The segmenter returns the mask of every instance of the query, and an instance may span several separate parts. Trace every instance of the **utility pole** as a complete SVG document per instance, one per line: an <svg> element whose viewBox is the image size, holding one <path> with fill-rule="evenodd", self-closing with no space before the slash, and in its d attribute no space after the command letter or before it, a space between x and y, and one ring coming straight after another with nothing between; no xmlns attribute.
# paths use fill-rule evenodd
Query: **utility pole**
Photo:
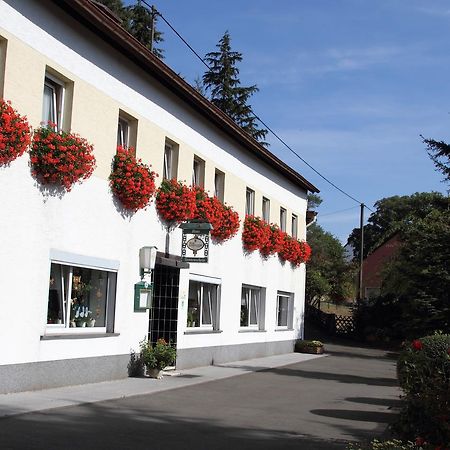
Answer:
<svg viewBox="0 0 450 450"><path fill-rule="evenodd" d="M151 7L151 33L150 50L153 54L154 37L155 23L156 12L157 13L156 9L153 4Z"/></svg>
<svg viewBox="0 0 450 450"><path fill-rule="evenodd" d="M362 202L360 206L361 207L360 212L360 256L359 279L359 290L357 299L359 308L361 302L363 298L363 262L364 256L363 258L364 242L364 210L365 206Z"/></svg>

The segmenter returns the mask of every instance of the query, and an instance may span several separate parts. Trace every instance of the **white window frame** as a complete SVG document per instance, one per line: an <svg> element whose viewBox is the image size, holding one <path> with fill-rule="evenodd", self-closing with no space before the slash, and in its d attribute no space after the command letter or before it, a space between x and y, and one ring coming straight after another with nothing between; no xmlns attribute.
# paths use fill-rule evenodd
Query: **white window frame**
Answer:
<svg viewBox="0 0 450 450"><path fill-rule="evenodd" d="M246 207L245 211L246 215L254 215L255 213L255 191L248 187L246 189Z"/></svg>
<svg viewBox="0 0 450 450"><path fill-rule="evenodd" d="M276 315L275 320L277 329L292 329L293 325L293 303L294 297L293 293L278 291L277 294L276 311ZM286 325L279 324L280 301L280 297L287 299Z"/></svg>
<svg viewBox="0 0 450 450"><path fill-rule="evenodd" d="M130 125L128 120L127 120L123 117L119 115L118 122L117 139L117 143L118 147L119 145L127 149L129 148L130 144Z"/></svg>
<svg viewBox="0 0 450 450"><path fill-rule="evenodd" d="M198 186L203 188L204 186L205 163L205 161L198 157L199 156L194 155L193 161L192 172L192 186Z"/></svg>
<svg viewBox="0 0 450 450"><path fill-rule="evenodd" d="M239 322L241 330L262 330L264 323L264 290L262 287L254 286L243 284L241 290L241 297L240 320ZM246 290L248 294L248 310L247 325L243 325L241 321L242 308L243 304L244 296L244 290ZM253 295L257 295L256 301L254 302L256 310L255 316L256 318L256 324L250 323L252 314L252 299Z"/></svg>
<svg viewBox="0 0 450 450"><path fill-rule="evenodd" d="M220 310L220 306L221 280L215 278L199 275L191 274L189 282L199 283L200 287L200 298L199 307L200 311L199 318L199 326L188 326L186 317L186 332L190 331L194 332L197 330L219 330ZM216 290L215 306L211 303L209 306L209 312L211 319L211 324L203 324L203 296L205 285L214 286ZM188 313L189 311L189 301L188 303ZM188 290L190 292L190 285Z"/></svg>
<svg viewBox="0 0 450 450"><path fill-rule="evenodd" d="M56 125L55 130L62 130L64 121L64 115L65 95L66 87L64 82L56 77L46 72L44 80L44 85L52 90L52 102L51 106L53 110L53 114L55 118L55 123ZM46 126L47 122L45 117L42 117L42 120ZM42 115L44 114L44 110L42 110ZM42 104L42 108L45 106Z"/></svg>
<svg viewBox="0 0 450 450"><path fill-rule="evenodd" d="M269 223L270 221L270 201L268 198L264 197L262 199L262 218L265 222Z"/></svg>
<svg viewBox="0 0 450 450"><path fill-rule="evenodd" d="M291 225L291 236L296 239L298 238L298 217L296 214L292 214Z"/></svg>
<svg viewBox="0 0 450 450"><path fill-rule="evenodd" d="M224 194L225 178L225 174L221 171L217 169L215 170L214 185L214 195L222 202L224 202Z"/></svg>
<svg viewBox="0 0 450 450"><path fill-rule="evenodd" d="M287 211L285 208L281 207L280 208L280 230L286 232L287 218Z"/></svg>
<svg viewBox="0 0 450 450"><path fill-rule="evenodd" d="M63 252L56 250L51 250L50 255L49 276L52 264L69 267L69 278L66 283L61 273L61 280L63 311L65 324L45 324L45 335L67 334L99 333L103 334L113 330L114 326L114 312L111 306L115 306L117 291L117 277L119 265L118 261L113 261L79 255ZM105 327L70 327L70 314L71 308L67 306L72 304L67 295L72 289L73 267L109 272L108 277L107 295L105 309ZM48 307L48 290L47 292L47 309ZM109 274L113 275L110 279Z"/></svg>

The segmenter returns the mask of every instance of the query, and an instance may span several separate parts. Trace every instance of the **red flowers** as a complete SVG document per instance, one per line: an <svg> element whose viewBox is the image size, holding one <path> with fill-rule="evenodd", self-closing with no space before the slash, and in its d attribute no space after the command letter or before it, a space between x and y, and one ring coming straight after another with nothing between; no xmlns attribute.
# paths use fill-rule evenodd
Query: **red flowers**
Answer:
<svg viewBox="0 0 450 450"><path fill-rule="evenodd" d="M43 184L56 184L61 186L70 191L74 183L81 180L89 178L93 171L96 164L92 145L78 135L61 131L57 132L49 127L42 127L36 130L35 129L30 155L32 174L38 177Z"/></svg>
<svg viewBox="0 0 450 450"><path fill-rule="evenodd" d="M10 103L0 99L0 165L4 165L8 164L15 159L23 154L30 143L30 127L26 118L19 115L17 111L13 109Z"/></svg>
<svg viewBox="0 0 450 450"><path fill-rule="evenodd" d="M163 220L169 223L177 223L194 218L197 210L196 199L196 191L186 186L174 179L170 180L163 180L160 187L157 192L156 199L156 208Z"/></svg>
<svg viewBox="0 0 450 450"><path fill-rule="evenodd" d="M114 156L112 166L112 171L109 178L111 189L124 207L132 211L136 211L147 206L151 197L155 191L155 172L151 171L149 166L143 163L140 159L136 159L133 148L125 148L118 145L116 155Z"/></svg>
<svg viewBox="0 0 450 450"><path fill-rule="evenodd" d="M261 254L266 257L277 252L281 259L291 262L295 267L308 261L311 255L311 249L308 244L291 237L284 232L280 230L278 226L273 224L268 224L258 217L252 216L246 216L242 237L244 248L248 251L253 251L259 249Z"/></svg>
<svg viewBox="0 0 450 450"><path fill-rule="evenodd" d="M414 339L416 340L413 340L411 345L414 350L419 351L423 349L423 343L418 339Z"/></svg>

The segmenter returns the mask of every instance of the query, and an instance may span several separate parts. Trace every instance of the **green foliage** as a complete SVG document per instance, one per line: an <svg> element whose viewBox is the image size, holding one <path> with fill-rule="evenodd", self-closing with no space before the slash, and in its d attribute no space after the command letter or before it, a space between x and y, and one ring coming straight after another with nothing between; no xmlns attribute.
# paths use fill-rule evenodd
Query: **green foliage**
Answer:
<svg viewBox="0 0 450 450"><path fill-rule="evenodd" d="M345 260L344 249L339 240L334 237L331 233L325 231L318 224L313 224L308 228L307 235L307 241L312 250L312 255L307 268L306 285L306 298L308 302L312 302L317 299L328 298L334 301L340 301L352 295L354 267Z"/></svg>
<svg viewBox="0 0 450 450"><path fill-rule="evenodd" d="M414 341L403 350L398 361L397 370L400 385L405 394L405 405L400 414L400 419L395 429L407 438L414 438L418 436L433 444L440 445L450 443L450 424L449 420L450 408L450 334L434 334Z"/></svg>
<svg viewBox="0 0 450 450"><path fill-rule="evenodd" d="M428 153L430 157L435 165L437 171L441 172L444 176L443 182L450 183L450 145L442 141L438 141L431 139L425 139L422 135L421 137L423 140L424 144L426 144Z"/></svg>
<svg viewBox="0 0 450 450"><path fill-rule="evenodd" d="M231 39L227 30L216 46L218 51L207 53L204 58L210 67L203 75L203 85L205 89L210 92L210 101L233 119L236 123L256 140L265 145L264 139L267 133L267 130L259 128L256 117L252 114L250 103L248 103L251 96L259 90L255 84L247 87L241 86L237 64L242 61L242 54L231 49Z"/></svg>
<svg viewBox="0 0 450 450"><path fill-rule="evenodd" d="M430 193L418 193L408 196L395 196L381 199L375 203L376 211L370 215L368 222L364 227L364 256L396 232L406 229L413 220L424 218L433 210L444 211L448 209L448 198L437 192ZM360 238L360 228L355 228L349 236L348 241L352 246L354 251L355 260L359 260Z"/></svg>
<svg viewBox="0 0 450 450"><path fill-rule="evenodd" d="M307 209L310 210L314 210L318 208L321 204L323 201L321 197L317 194L309 193L307 197Z"/></svg>
<svg viewBox="0 0 450 450"><path fill-rule="evenodd" d="M297 351L305 349L312 349L321 348L324 346L322 342L317 340L297 340L295 344L295 350Z"/></svg>
<svg viewBox="0 0 450 450"><path fill-rule="evenodd" d="M375 439L367 445L351 443L347 446L347 450L418 450L422 448L418 446L413 442L409 441L405 442L395 439L384 441L380 441Z"/></svg>
<svg viewBox="0 0 450 450"><path fill-rule="evenodd" d="M169 365L174 363L176 358L176 350L168 343L163 339L159 339L156 344L157 345L152 346L149 341L142 341L140 345L140 353L142 360L144 364L147 368L154 368L162 370Z"/></svg>

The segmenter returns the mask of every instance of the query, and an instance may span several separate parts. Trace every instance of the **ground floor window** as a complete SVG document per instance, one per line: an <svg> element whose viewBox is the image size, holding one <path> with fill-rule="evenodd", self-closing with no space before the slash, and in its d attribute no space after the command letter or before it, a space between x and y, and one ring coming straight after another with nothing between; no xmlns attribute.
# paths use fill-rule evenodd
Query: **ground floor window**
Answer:
<svg viewBox="0 0 450 450"><path fill-rule="evenodd" d="M277 326L281 328L292 328L293 316L293 294L281 292L278 292L277 297Z"/></svg>
<svg viewBox="0 0 450 450"><path fill-rule="evenodd" d="M116 282L116 272L52 262L50 272L47 317L47 328L93 328L101 329L112 332L115 306Z"/></svg>
<svg viewBox="0 0 450 450"><path fill-rule="evenodd" d="M189 284L188 311L187 316L187 328L201 327L213 329L218 329L219 295L219 286L215 284L207 283L190 279Z"/></svg>
<svg viewBox="0 0 450 450"><path fill-rule="evenodd" d="M240 319L240 327L250 327L263 329L263 320L264 314L262 288L251 286L242 286Z"/></svg>

